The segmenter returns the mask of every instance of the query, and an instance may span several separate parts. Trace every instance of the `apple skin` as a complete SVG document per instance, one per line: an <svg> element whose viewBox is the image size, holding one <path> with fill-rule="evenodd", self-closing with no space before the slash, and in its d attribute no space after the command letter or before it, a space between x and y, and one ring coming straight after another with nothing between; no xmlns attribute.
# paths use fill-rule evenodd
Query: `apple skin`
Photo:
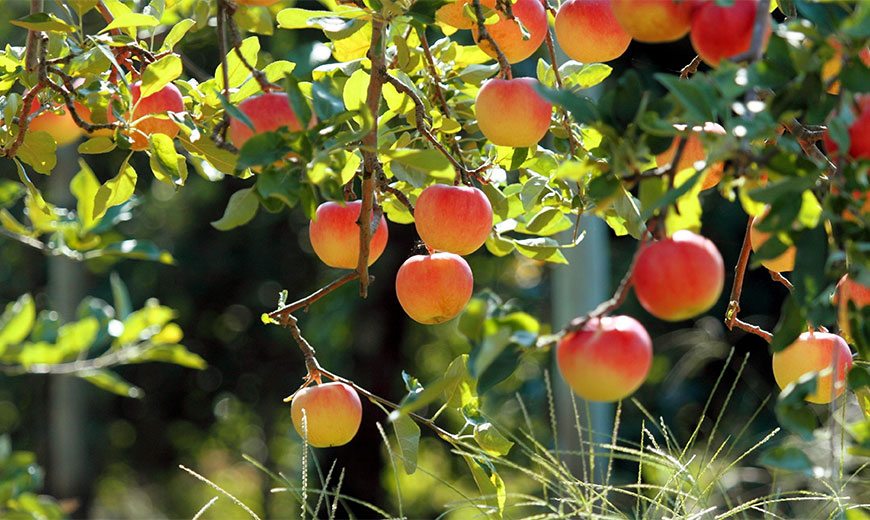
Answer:
<svg viewBox="0 0 870 520"><path fill-rule="evenodd" d="M631 41L631 37L619 24L613 13L610 0L569 0L561 4L555 18L555 35L562 50L572 59L585 63L610 61L619 57L626 51Z"/></svg>
<svg viewBox="0 0 870 520"><path fill-rule="evenodd" d="M652 342L645 328L636 319L626 316L592 318L578 331L570 333L560 340L556 349L557 365L563 378L577 395L585 400L610 402L620 400L634 393L646 379L652 362Z"/></svg>
<svg viewBox="0 0 870 520"><path fill-rule="evenodd" d="M703 126L694 126L688 134L681 158L677 168L677 172L692 167L696 162L708 160L706 150L700 137L703 133L719 135L726 135L725 129L717 123L708 122ZM724 171L724 163L720 162L707 166L706 174L702 182L702 190L713 188L721 181ZM675 138L670 147L664 152L656 156L657 167L663 167L671 162L676 154L678 146L677 138ZM679 131L685 133L687 125L677 124L673 126Z"/></svg>
<svg viewBox="0 0 870 520"><path fill-rule="evenodd" d="M704 62L716 68L721 60L737 56L750 50L757 8L758 0L737 0L730 7L717 6L714 1L699 1L692 17L690 37L693 47ZM763 38L762 47L765 48L772 32L769 15L766 28Z"/></svg>
<svg viewBox="0 0 870 520"><path fill-rule="evenodd" d="M492 79L485 82L478 93L475 104L475 110L480 130L493 144L518 148L527 147L535 147L548 131L552 115L552 105L538 95L533 87L539 83L534 78L515 78L510 80Z"/></svg>
<svg viewBox="0 0 870 520"><path fill-rule="evenodd" d="M464 14L464 9L470 0L457 0L453 3L445 4L436 11L435 16L436 21L458 29L471 29L475 23Z"/></svg>
<svg viewBox="0 0 870 520"><path fill-rule="evenodd" d="M852 341L851 329L851 325L849 321L849 307L850 303L859 309L864 307L870 305L870 287L864 285L852 279L848 275L844 275L840 280L838 284L834 295L833 302L837 307L838 313L838 323L841 335L848 341Z"/></svg>
<svg viewBox="0 0 870 520"><path fill-rule="evenodd" d="M691 0L612 0L613 12L617 20L623 28L633 39L643 42L651 43L675 41L681 38L689 32L691 25L691 17L696 4Z"/></svg>
<svg viewBox="0 0 870 520"><path fill-rule="evenodd" d="M524 41L521 29L516 21L508 19L504 14L499 13L499 21L486 27L488 33L494 40L505 56L509 63L517 63L528 58L538 50L543 42L549 29L547 14L540 0L519 0L511 6L514 17L520 21L529 33L530 38ZM473 23L472 30L475 41L482 50L494 59L498 55L487 40L479 40L476 23ZM495 9L496 0L482 0L480 5Z"/></svg>
<svg viewBox="0 0 870 520"><path fill-rule="evenodd" d="M407 259L396 273L396 293L401 306L412 319L423 324L438 324L451 320L463 311L473 292L473 274L467 263L462 257L452 253L438 252L429 255L416 255Z"/></svg>
<svg viewBox="0 0 870 520"><path fill-rule="evenodd" d="M274 131L286 126L291 132L302 131L302 126L290 104L289 99L285 93L277 92L271 92L247 98L236 107L249 118L253 124L255 131L253 131L241 120L231 117L229 131L230 139L236 148L241 148L247 140L255 134Z"/></svg>
<svg viewBox="0 0 870 520"><path fill-rule="evenodd" d="M161 90L141 99L141 82L136 82L130 87L134 109L130 121L131 123L138 120L130 134L132 139L131 150L146 150L149 146L148 136L155 133L165 134L171 138L175 138L179 132L179 128L173 120L153 117L143 117L152 114L167 114L167 112L184 112L184 105L182 95L178 88L171 83L164 86Z"/></svg>
<svg viewBox="0 0 870 520"><path fill-rule="evenodd" d="M42 131L50 134L55 141L58 147L67 145L76 141L80 138L83 132L77 125L65 107L63 105L58 109L61 113L56 113L47 109L31 120L28 126L28 131L33 132ZM40 109L41 105L38 99L34 98L31 107L30 114L32 114Z"/></svg>
<svg viewBox="0 0 870 520"><path fill-rule="evenodd" d="M855 118L848 130L850 141L850 146L848 152L848 157L856 160L865 159L870 159L870 94L857 96L854 108L855 114ZM830 137L826 129L823 139L826 149L831 155L835 157L839 155L838 146Z"/></svg>
<svg viewBox="0 0 870 520"><path fill-rule="evenodd" d="M436 184L426 188L417 199L414 214L416 230L421 238L431 249L463 255L472 253L484 244L491 231L493 223L493 211L489 201L482 191L474 187L454 186Z"/></svg>
<svg viewBox="0 0 870 520"><path fill-rule="evenodd" d="M336 202L325 202L318 207L315 213L315 218L309 223L309 235L312 246L317 256L326 264L331 267L343 269L355 269L358 263L359 251L359 226L357 222L360 214L362 202L358 200L347 202L343 205ZM384 251L388 240L388 230L386 220L382 215L378 226L372 237L368 262L369 266L373 264Z"/></svg>
<svg viewBox="0 0 870 520"><path fill-rule="evenodd" d="M633 286L639 302L651 314L665 321L680 321L700 315L710 309L716 302L721 294L724 283L724 263L720 253L711 241L688 230L679 230L671 237L648 245L639 253L632 277Z"/></svg>
<svg viewBox="0 0 870 520"><path fill-rule="evenodd" d="M845 340L838 335L822 332L805 332L793 343L784 349L774 353L772 363L775 380L781 389L796 381L804 374L836 367L832 372L818 377L818 383L816 391L805 399L810 402L820 404L830 403L833 399L840 396L845 389L845 378L852 365L852 354ZM836 373L835 395L832 396L833 371Z"/></svg>
<svg viewBox="0 0 870 520"><path fill-rule="evenodd" d="M794 269L796 253L796 247L792 245L782 254L775 258L762 261L762 265L769 270L781 273L785 272L789 272ZM750 244L753 251L758 251L770 237L770 233L757 230L757 225L762 221L769 211L768 207L754 220L750 230Z"/></svg>
<svg viewBox="0 0 870 520"><path fill-rule="evenodd" d="M362 411L361 402L355 389L339 381L305 387L294 395L291 405L291 416L295 429L304 440L306 431L303 427L303 409L305 413L308 443L314 447L321 448L345 445L351 441L356 434L361 423Z"/></svg>

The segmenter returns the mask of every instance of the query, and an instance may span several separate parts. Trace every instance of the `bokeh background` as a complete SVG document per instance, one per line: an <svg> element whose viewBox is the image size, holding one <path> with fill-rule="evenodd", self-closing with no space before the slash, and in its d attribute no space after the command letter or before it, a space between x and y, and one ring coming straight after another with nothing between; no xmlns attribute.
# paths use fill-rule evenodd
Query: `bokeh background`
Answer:
<svg viewBox="0 0 870 520"><path fill-rule="evenodd" d="M73 517L126 518L189 518L216 493L177 468L182 463L220 484L261 515L271 518L296 517L299 507L289 494L268 491L280 484L242 458L246 454L296 483L302 482L302 446L282 399L296 388L305 372L300 354L286 331L261 324L260 314L275 308L279 291L287 288L291 298L305 295L339 275L318 262L311 250L302 211L261 212L248 226L220 233L208 224L220 217L230 195L251 182L230 178L214 183L192 173L187 186L177 192L150 177L145 154L136 154L139 205L132 220L120 226L127 236L150 239L175 255L176 265L131 261L114 264L71 265L0 237L0 305L30 291L41 308L63 309L86 295L112 300L108 276L116 271L128 286L135 306L152 297L176 309L187 347L207 360L209 368L199 371L158 364L121 368L121 375L146 391L142 399L125 399L104 393L79 380L40 376L0 377L0 433L9 435L15 449L34 451L46 472L45 493L76 501ZM632 295L620 311L642 320L654 338L656 355L653 374L636 396L655 418L661 416L679 439L688 439L732 346L735 360L725 370L723 385L729 386L744 355L750 355L722 425L723 431L740 431L756 408L775 391L766 346L759 338L725 331L721 320L747 217L739 206L714 191L704 194L704 234L716 243L726 263L726 293L707 318L669 325L643 312ZM300 317L301 327L326 367L395 402L404 395L403 370L427 382L439 376L454 357L470 349L454 323L425 328L405 317L394 295L393 280L398 266L417 248L414 226L390 224L390 246L371 271L376 278L368 300L359 300L353 283L325 298ZM579 302L590 295L554 296L554 281L596 275L589 270L591 259L608 270L603 282L608 295L625 272L637 244L633 239L617 238L607 229L607 240L581 243L572 266L543 265L517 256L497 259L482 250L469 257L479 290L485 288L545 322L586 311ZM358 437L346 447L316 451L324 473L337 460L336 472L344 468L342 492L395 512L397 503L392 471L375 422L387 423L381 411L364 402L364 421ZM404 511L412 517L434 518L463 498L454 489L473 495L477 491L461 459L424 429L418 474L401 478ZM515 395L522 397L541 443L552 448L544 371L552 369L550 353L525 354L517 372L485 396L484 411L503 427L514 432L523 419ZM296 76L309 80L311 68L329 60L320 32L276 30L273 35L261 35L262 61L284 59L297 62ZM624 69L637 69L650 84L653 71L679 71L694 55L687 40L667 45L650 46L636 43L613 65L615 78ZM763 271L755 269L746 275L742 316L770 330L786 292ZM212 73L219 60L213 31L191 33L180 45L189 76ZM71 146L52 178L37 178L55 204L69 203L63 188L76 167L75 146ZM0 10L0 42L23 46L26 32L7 23L27 13L25 0L6 0ZM741 441L747 448L777 425L769 402L751 423ZM643 417L634 406L624 406L620 436L637 443ZM115 174L123 154L84 157L101 180ZM246 514L224 499L210 509L209 518L241 518ZM508 491L533 490L528 480L507 474ZM636 467L628 464L615 466L617 480L632 481ZM536 56L515 67L515 75L534 75ZM282 0L271 12L294 5L316 7L317 2ZM715 417L723 406L724 391L713 397L710 415ZM15 179L11 162L0 162L0 176ZM462 419L445 414L444 424L455 429ZM84 25L97 29L101 21L91 12ZM454 36L471 43L467 30ZM433 27L430 42L444 36ZM371 514L347 503L361 517ZM455 517L474 514L460 508Z"/></svg>

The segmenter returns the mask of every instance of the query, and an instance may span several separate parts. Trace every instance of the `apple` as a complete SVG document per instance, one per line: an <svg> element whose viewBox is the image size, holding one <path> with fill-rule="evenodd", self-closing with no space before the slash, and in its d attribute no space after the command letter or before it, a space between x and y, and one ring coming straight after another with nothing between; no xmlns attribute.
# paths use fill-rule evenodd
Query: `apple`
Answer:
<svg viewBox="0 0 870 520"><path fill-rule="evenodd" d="M458 29L471 29L475 23L464 13L465 6L469 4L470 0L457 0L454 2L445 4L436 11L435 16L436 21Z"/></svg>
<svg viewBox="0 0 870 520"><path fill-rule="evenodd" d="M620 400L630 395L638 389L647 377L652 361L652 342L645 328L636 319L626 316L592 318L579 330L568 334L560 340L556 348L557 365L563 378L577 395L586 400L607 402Z"/></svg>
<svg viewBox="0 0 870 520"><path fill-rule="evenodd" d="M821 71L821 77L824 85L828 85L827 92L833 95L838 95L840 91L840 83L837 79L842 69L843 59L842 44L832 36L828 40L829 45L834 49L835 53L830 59L823 63ZM859 58L865 66L870 67L870 47L864 47L859 54Z"/></svg>
<svg viewBox="0 0 870 520"><path fill-rule="evenodd" d="M699 126L692 127L691 132L686 132L687 125L679 124L673 126L682 133L686 142L677 168L678 172L693 167L696 162L707 161L707 155L701 135L705 134L712 135L726 135L725 129L717 123L707 122L703 127ZM724 172L724 163L718 162L707 167L705 176L702 182L702 190L714 188L720 181ZM657 167L663 167L671 163L676 154L678 146L678 141L676 137L670 147L664 152L656 156Z"/></svg>
<svg viewBox="0 0 870 520"><path fill-rule="evenodd" d="M812 372L821 372L818 377L816 391L805 399L812 403L825 404L840 396L845 389L845 378L852 365L852 354L845 340L837 335L824 332L805 332L793 343L784 349L774 353L772 363L775 380L781 389L796 381L805 374Z"/></svg>
<svg viewBox="0 0 870 520"><path fill-rule="evenodd" d="M855 160L870 159L870 94L866 94L857 96L854 106L854 112L855 118L848 130L848 134L850 139L850 145L847 156ZM831 139L827 130L823 137L824 144L829 153L836 157L839 153L837 144Z"/></svg>
<svg viewBox="0 0 870 520"><path fill-rule="evenodd" d="M32 119L28 126L28 131L33 132L41 131L46 132L53 138L58 147L72 143L79 139L82 134L82 130L75 122L65 107L61 106L55 109L47 109ZM34 98L31 104L30 115L36 112L40 109L41 105L38 99Z"/></svg>
<svg viewBox="0 0 870 520"><path fill-rule="evenodd" d="M617 21L632 38L642 42L652 43L673 41L681 38L690 31L691 23L691 17L696 3L692 0L612 0L612 8Z"/></svg>
<svg viewBox="0 0 870 520"><path fill-rule="evenodd" d="M643 248L639 254L632 277L632 281L638 301L650 314L667 321L679 321L694 317L707 311L715 304L721 294L724 283L724 263L721 255L711 241L688 230L678 230L669 238L655 242Z"/></svg>
<svg viewBox="0 0 870 520"><path fill-rule="evenodd" d="M712 1L700 1L692 16L690 39L696 52L709 66L716 67L721 60L737 56L750 50L757 9L758 0L738 0L729 6L720 6ZM766 25L762 46L766 48L771 32L771 26L769 16L767 16Z"/></svg>
<svg viewBox="0 0 870 520"><path fill-rule="evenodd" d="M568 0L560 6L555 18L555 33L559 45L570 58L585 63L610 61L619 57L625 52L631 41L631 37L616 20L611 5L611 0Z"/></svg>
<svg viewBox="0 0 870 520"><path fill-rule="evenodd" d="M131 149L136 150L146 150L149 145L148 136L155 133L164 134L174 139L179 132L177 124L168 118L146 117L150 114L167 115L168 112L184 112L184 104L181 93L177 87L170 83L165 86L160 90L150 95L140 99L141 93L141 82L135 82L130 88L132 96L133 108L130 122L132 126L131 134L132 142Z"/></svg>
<svg viewBox="0 0 870 520"><path fill-rule="evenodd" d="M505 56L509 63L516 63L524 60L534 54L543 42L549 29L546 10L540 0L518 0L512 6L512 11L515 18L520 21L529 34L528 39L524 39L523 33L518 23L514 20L508 19L503 13L499 12L499 21L486 27L487 32L494 40ZM488 41L480 40L478 31L475 23L473 23L472 30L475 41L482 50L491 57L495 58L497 54ZM482 0L481 5L495 10L496 0Z"/></svg>
<svg viewBox="0 0 870 520"><path fill-rule="evenodd" d="M402 307L411 318L422 324L438 324L452 319L462 312L471 297L473 289L473 275L471 269L462 257L452 253L437 252L430 255L416 255L407 259L399 269L396 278L396 289L397 297Z"/></svg>
<svg viewBox="0 0 870 520"><path fill-rule="evenodd" d="M85 105L76 101L75 104L76 110L79 116L86 122L91 124L95 124L92 111ZM91 131L93 132L85 132L90 136L98 136L111 137L115 134L112 129L107 128ZM110 107L105 108L105 118L98 123L111 123L117 121Z"/></svg>
<svg viewBox="0 0 870 520"><path fill-rule="evenodd" d="M535 147L548 131L552 114L552 105L538 95L533 87L539 83L534 78L516 78L511 80L491 79L483 84L478 93L475 104L475 110L480 130L493 144L518 148L525 147Z"/></svg>
<svg viewBox="0 0 870 520"><path fill-rule="evenodd" d="M849 305L852 304L858 309L870 305L870 287L864 285L859 282L852 279L847 274L842 277L838 284L834 295L833 302L838 307L838 323L842 336L848 341L852 341L851 330L851 325L849 319Z"/></svg>
<svg viewBox="0 0 870 520"><path fill-rule="evenodd" d="M791 272L794 268L796 252L796 247L792 245L788 247L785 252L775 258L771 259L763 260L762 263L768 270L782 273L783 272ZM758 230L756 225L760 224L768 213L770 208L766 207L760 215L756 217L750 229L750 243L752 250L757 252L770 237L770 233Z"/></svg>
<svg viewBox="0 0 870 520"><path fill-rule="evenodd" d="M296 430L311 446L320 448L344 445L351 441L356 434L361 423L362 409L359 397L354 388L341 382L331 382L303 388L294 395L291 405L291 417ZM303 427L303 414L305 418L305 427Z"/></svg>
<svg viewBox="0 0 870 520"><path fill-rule="evenodd" d="M236 148L241 148L247 140L255 134L274 131L286 126L292 132L302 131L302 126L290 104L289 99L285 93L271 92L250 97L241 102L237 108L248 117L253 125L254 131L240 120L231 117L229 131L230 140Z"/></svg>
<svg viewBox="0 0 870 520"><path fill-rule="evenodd" d="M309 235L312 246L317 256L326 264L334 268L349 269L357 269L359 254L359 227L358 223L362 202L358 200L342 204L335 202L326 202L317 207L314 218L309 225ZM371 239L368 264L372 265L379 257L385 249L388 238L388 230L386 220L382 215L378 226Z"/></svg>
<svg viewBox="0 0 870 520"><path fill-rule="evenodd" d="M417 199L414 214L416 230L421 238L431 249L463 255L472 253L485 243L493 224L493 211L489 201L482 191L474 187L454 186L436 184L425 188Z"/></svg>

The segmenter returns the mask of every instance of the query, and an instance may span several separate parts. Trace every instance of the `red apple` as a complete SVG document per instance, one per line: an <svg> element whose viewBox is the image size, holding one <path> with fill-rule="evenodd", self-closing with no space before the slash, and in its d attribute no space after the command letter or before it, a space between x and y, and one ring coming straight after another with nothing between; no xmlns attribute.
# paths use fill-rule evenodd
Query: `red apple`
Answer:
<svg viewBox="0 0 870 520"><path fill-rule="evenodd" d="M568 0L563 2L555 17L555 32L559 45L570 58L584 63L609 61L619 57L626 51L631 41L631 37L619 24L613 13L610 0Z"/></svg>
<svg viewBox="0 0 870 520"><path fill-rule="evenodd" d="M855 118L848 130L848 134L850 139L850 146L848 152L848 157L858 160L865 159L870 159L870 94L856 96L856 101L854 106ZM823 134L825 146L829 153L834 156L838 155L838 146L830 137L827 131Z"/></svg>
<svg viewBox="0 0 870 520"><path fill-rule="evenodd" d="M633 38L639 41L651 43L672 41L680 39L690 30L692 13L696 3L692 0L612 0L613 13L624 30Z"/></svg>
<svg viewBox="0 0 870 520"><path fill-rule="evenodd" d="M830 402L845 391L845 378L852 365L852 357L850 349L844 339L837 335L823 332L807 332L800 335L796 341L781 351L774 353L772 363L775 380L781 389L796 381L805 374L812 372L820 372L816 391L805 399L810 402L822 404Z"/></svg>
<svg viewBox="0 0 870 520"><path fill-rule="evenodd" d="M556 351L557 364L561 375L576 394L584 399L592 401L617 401L630 395L639 388L648 375L652 360L652 342L645 328L636 320L627 316L592 318L578 331L570 333L559 342Z"/></svg>
<svg viewBox="0 0 870 520"><path fill-rule="evenodd" d="M510 63L516 63L524 60L534 54L543 42L549 29L547 15L541 0L518 0L512 6L512 11L515 18L521 22L529 34L529 39L524 39L522 30L517 22L506 17L503 13L499 12L499 21L486 27L487 32L494 40ZM480 48L492 57L496 57L496 52L488 41L480 40L476 24L473 23L472 29L475 40ZM482 0L481 5L494 9L496 0Z"/></svg>
<svg viewBox="0 0 870 520"><path fill-rule="evenodd" d="M700 1L692 16L690 39L695 50L708 65L716 67L722 59L730 58L744 53L750 50L757 9L758 0L738 0L729 6L720 6L712 1ZM765 48L771 32L769 16L767 16L763 44Z"/></svg>
<svg viewBox="0 0 870 520"><path fill-rule="evenodd" d="M492 228L493 216L491 204L482 191L474 187L454 186L436 184L425 188L417 200L414 213L416 230L421 238L431 249L463 255L471 254L484 244Z"/></svg>
<svg viewBox="0 0 870 520"><path fill-rule="evenodd" d="M362 409L358 393L350 386L339 381L307 387L296 393L291 404L291 415L295 429L303 439L307 437L307 441L311 446L320 448L344 445L351 441L357 432L361 423ZM303 414L306 420L303 428Z"/></svg>
<svg viewBox="0 0 870 520"><path fill-rule="evenodd" d="M184 112L184 105L181 92L172 83L168 84L158 91L146 97L140 99L141 83L136 81L130 88L132 96L133 106L132 116L130 122L133 127L130 134L133 142L131 146L132 150L146 150L149 145L148 136L155 133L164 134L174 139L179 132L177 124L168 118L146 117L151 114L167 115L168 112Z"/></svg>
<svg viewBox="0 0 870 520"><path fill-rule="evenodd" d="M548 131L551 121L552 105L538 95L534 88L538 83L534 78L516 78L510 80L492 79L485 82L478 92L475 104L475 111L481 132L495 145L517 147L535 147Z"/></svg>
<svg viewBox="0 0 870 520"><path fill-rule="evenodd" d="M55 141L58 147L72 143L78 140L82 134L82 129L78 127L72 117L67 111L66 107L62 105L54 109L48 109L43 111L29 122L28 132L35 132L40 131L47 132ZM38 99L34 98L31 105L30 115L36 112L40 109L41 105Z"/></svg>
<svg viewBox="0 0 870 520"><path fill-rule="evenodd" d="M309 233L312 246L317 256L326 264L332 267L344 269L355 269L358 263L359 253L359 226L357 222L361 211L361 201L357 200L340 204L336 202L325 202L318 207L315 213L315 217L309 225ZM371 240L368 264L373 264L384 251L388 238L388 232L386 220L383 215Z"/></svg>
<svg viewBox="0 0 870 520"><path fill-rule="evenodd" d="M638 300L645 309L656 317L668 321L680 321L697 316L707 311L715 304L722 292L724 281L724 265L722 257L712 242L701 236L686 230L681 230L674 233L672 237L648 245L640 252L633 272L632 281Z"/></svg>
<svg viewBox="0 0 870 520"><path fill-rule="evenodd" d="M241 148L247 140L255 134L277 130L283 126L294 132L302 130L302 126L290 104L289 99L285 93L275 92L270 92L245 99L238 105L238 109L250 119L254 127L254 132L242 121L231 117L229 131L231 141L236 148Z"/></svg>
<svg viewBox="0 0 870 520"><path fill-rule="evenodd" d="M725 129L717 123L707 122L703 127L699 126L692 127L691 132L686 132L687 125L677 124L673 126L682 133L686 142L677 169L679 171L693 167L696 162L707 161L707 153L700 136L703 134L726 135ZM702 182L702 190L710 189L719 183L724 173L724 163L720 162L707 166L705 176ZM668 150L656 156L656 163L659 168L671 163L676 154L679 142L675 138Z"/></svg>
<svg viewBox="0 0 870 520"><path fill-rule="evenodd" d="M794 269L796 253L796 246L790 246L782 254L772 259L763 260L762 265L771 271L780 272L789 272ZM750 230L750 244L753 251L758 251L769 239L771 234L757 229L757 225L763 221L770 208L766 207L762 213L754 220Z"/></svg>
<svg viewBox="0 0 870 520"><path fill-rule="evenodd" d="M396 293L401 306L412 319L422 324L438 324L452 319L462 312L471 297L473 289L473 274L465 260L456 254L439 252L428 255L415 255L406 260L398 271L396 279Z"/></svg>

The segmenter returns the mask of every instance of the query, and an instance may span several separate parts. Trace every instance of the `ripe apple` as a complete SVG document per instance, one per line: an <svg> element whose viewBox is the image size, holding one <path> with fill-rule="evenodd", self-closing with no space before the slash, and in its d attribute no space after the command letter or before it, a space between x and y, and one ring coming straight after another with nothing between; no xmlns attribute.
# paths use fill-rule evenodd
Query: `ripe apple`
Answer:
<svg viewBox="0 0 870 520"><path fill-rule="evenodd" d="M296 431L305 439L307 429L307 441L311 446L319 448L344 445L351 441L357 432L361 423L362 409L358 393L350 386L339 381L305 387L294 395L291 405L291 417ZM303 410L306 423L303 428Z"/></svg>
<svg viewBox="0 0 870 520"><path fill-rule="evenodd" d="M396 293L401 306L412 319L422 324L436 324L446 322L461 313L470 299L473 289L473 275L471 269L462 257L452 253L437 252L430 255L416 255L407 259L399 269L396 279Z"/></svg>
<svg viewBox="0 0 870 520"><path fill-rule="evenodd" d="M542 139L549 129L552 113L552 105L538 95L534 88L538 83L534 78L516 78L510 80L492 79L485 82L478 92L475 104L475 111L481 132L495 145L517 147L534 147Z"/></svg>
<svg viewBox="0 0 870 520"><path fill-rule="evenodd" d="M739 0L728 6L720 6L711 1L698 2L697 7L692 15L690 39L693 46L700 57L710 66L716 67L722 59L734 57L750 50L757 9L758 0ZM767 16L766 25L762 46L766 48L771 32L769 16Z"/></svg>
<svg viewBox="0 0 870 520"><path fill-rule="evenodd" d="M835 398L841 395L845 389L845 378L852 365L852 355L846 341L838 335L822 332L807 332L800 335L796 341L784 349L773 354L772 364L775 380L781 389L796 381L806 373L827 371L819 374L816 391L805 399L810 402L821 404L829 403Z"/></svg>
<svg viewBox="0 0 870 520"><path fill-rule="evenodd" d="M715 304L722 292L724 281L724 265L722 257L711 241L688 230L679 230L671 237L648 245L639 253L632 278L636 296L643 307L654 316L667 321L679 321L694 317L708 310Z"/></svg>
<svg viewBox="0 0 870 520"><path fill-rule="evenodd" d="M824 85L830 83L827 92L833 95L838 95L840 91L840 81L831 81L837 79L842 69L843 61L842 44L832 36L828 40L828 42L835 52L834 56L822 64L821 77ZM870 47L865 47L859 52L859 57L865 66L870 67Z"/></svg>
<svg viewBox="0 0 870 520"><path fill-rule="evenodd" d="M335 202L325 202L318 207L315 213L315 218L309 223L309 235L312 246L317 256L326 264L334 268L353 269L357 267L359 255L359 226L357 222L361 211L362 202L358 200L342 204ZM368 264L372 265L384 251L388 238L388 232L386 220L382 215L378 226L371 239Z"/></svg>
<svg viewBox="0 0 870 520"><path fill-rule="evenodd" d="M792 245L787 248L782 254L772 259L763 260L762 263L768 270L782 273L783 272L791 272L794 268L796 252L796 247ZM758 230L757 225L761 223L769 211L769 206L754 220L750 230L750 243L752 250L757 252L770 237L770 233Z"/></svg>
<svg viewBox="0 0 870 520"><path fill-rule="evenodd" d="M254 127L254 132L241 120L231 117L229 131L230 139L236 148L241 148L247 140L255 134L277 130L283 126L294 132L302 130L302 126L290 104L289 99L285 93L277 92L270 92L247 98L238 105L238 109L250 119Z"/></svg>
<svg viewBox="0 0 870 520"><path fill-rule="evenodd" d="M683 136L686 141L677 169L679 171L693 167L696 162L707 160L707 153L701 138L702 134L726 135L725 129L717 123L708 122L703 126L694 126L690 132L686 132L687 125L678 124L673 126L684 135ZM714 188L720 181L724 172L724 163L720 162L707 166L706 174L702 182L702 190ZM676 154L678 146L676 137L670 147L664 152L656 156L656 163L659 168L671 163Z"/></svg>
<svg viewBox="0 0 870 520"><path fill-rule="evenodd" d="M852 279L847 275L844 275L839 282L834 295L833 302L838 307L838 323L841 335L848 341L852 341L851 330L851 325L849 319L849 305L851 304L860 309L866 306L870 305L870 287L864 285L859 282Z"/></svg>
<svg viewBox="0 0 870 520"><path fill-rule="evenodd" d="M154 117L145 117L151 114L158 114L165 115L169 112L184 112L184 105L181 92L173 84L169 83L160 90L146 97L140 99L141 82L135 82L130 88L132 96L133 108L130 122L133 126L131 133L132 142L131 149L136 150L145 150L149 147L148 136L155 133L161 133L173 138L179 133L179 128L173 120Z"/></svg>
<svg viewBox="0 0 870 520"><path fill-rule="evenodd" d="M618 22L631 37L639 41L651 43L672 41L680 39L690 30L692 13L696 2L688 0L612 0L613 12Z"/></svg>
<svg viewBox="0 0 870 520"><path fill-rule="evenodd" d="M484 244L492 228L493 216L491 204L482 191L474 187L454 186L436 184L425 188L417 200L414 214L416 230L421 238L431 249L463 255L471 254Z"/></svg>
<svg viewBox="0 0 870 520"><path fill-rule="evenodd" d="M609 61L617 58L625 52L631 41L631 37L616 20L611 5L611 0L568 0L560 6L555 18L555 32L559 45L570 58L584 63Z"/></svg>
<svg viewBox="0 0 870 520"><path fill-rule="evenodd" d="M556 349L557 365L562 376L574 392L583 399L594 401L617 401L630 395L639 388L648 375L652 360L652 342L645 328L636 319L626 316L592 318L578 331L570 333L560 340Z"/></svg>
<svg viewBox="0 0 870 520"><path fill-rule="evenodd" d="M854 107L855 118L848 130L850 141L850 145L847 156L855 160L866 159L870 159L870 94L856 96ZM826 130L823 140L826 148L830 154L834 156L838 155L838 146L830 137Z"/></svg>
<svg viewBox="0 0 870 520"><path fill-rule="evenodd" d="M464 14L465 7L471 0L456 0L455 2L445 4L436 11L435 16L436 21L458 29L471 29L475 23L470 18Z"/></svg>
<svg viewBox="0 0 870 520"><path fill-rule="evenodd" d="M548 24L547 14L540 0L518 0L512 6L512 11L515 18L520 21L529 34L529 39L524 39L522 30L515 20L508 19L503 13L499 12L499 21L490 25L486 25L486 30L496 43L510 63L517 63L531 56L541 45L544 40L549 29ZM476 23L473 23L472 30L474 38L480 48L494 59L498 55L487 40L480 41ZM482 0L480 5L495 9L496 0Z"/></svg>
<svg viewBox="0 0 870 520"><path fill-rule="evenodd" d="M58 147L72 143L79 139L82 134L81 128L77 126L71 115L67 111L63 105L53 110L45 110L30 121L28 129L31 132L41 131L49 133L55 141ZM31 105L30 114L37 112L40 108L41 104L35 97Z"/></svg>

